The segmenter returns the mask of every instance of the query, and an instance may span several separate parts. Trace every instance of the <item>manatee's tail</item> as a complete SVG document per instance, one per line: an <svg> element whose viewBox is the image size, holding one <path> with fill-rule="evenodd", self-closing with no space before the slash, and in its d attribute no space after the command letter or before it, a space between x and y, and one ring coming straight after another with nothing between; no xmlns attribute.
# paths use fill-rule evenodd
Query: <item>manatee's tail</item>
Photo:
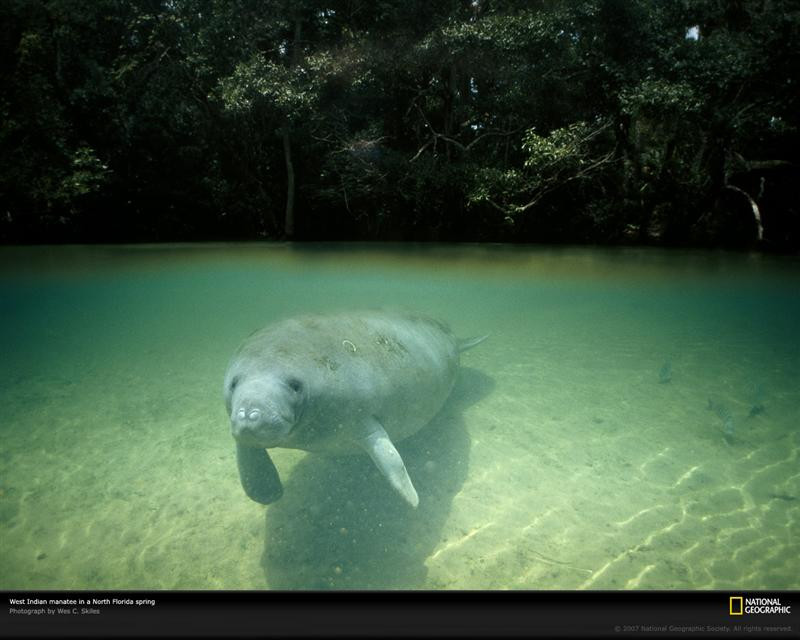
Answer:
<svg viewBox="0 0 800 640"><path fill-rule="evenodd" d="M463 352L476 346L481 343L488 338L490 334L486 334L482 336L463 339L458 339L458 346L459 352Z"/></svg>

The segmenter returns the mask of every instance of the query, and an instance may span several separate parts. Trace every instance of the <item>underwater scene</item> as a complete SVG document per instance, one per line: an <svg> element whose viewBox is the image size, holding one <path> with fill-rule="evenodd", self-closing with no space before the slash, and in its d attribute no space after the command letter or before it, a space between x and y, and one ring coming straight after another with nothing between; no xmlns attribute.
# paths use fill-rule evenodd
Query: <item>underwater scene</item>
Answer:
<svg viewBox="0 0 800 640"><path fill-rule="evenodd" d="M0 584L9 589L796 589L800 584L800 259L789 257L699 251L473 246L222 244L210 245L0 248L0 542ZM334 456L285 448L268 449L283 484L283 497L265 507L247 497L242 486L222 387L226 369L239 344L255 330L294 315L372 309L405 310L436 318L460 338L489 337L462 354L454 388L436 418L412 436L395 443L418 495L418 507L402 499L366 454Z"/></svg>

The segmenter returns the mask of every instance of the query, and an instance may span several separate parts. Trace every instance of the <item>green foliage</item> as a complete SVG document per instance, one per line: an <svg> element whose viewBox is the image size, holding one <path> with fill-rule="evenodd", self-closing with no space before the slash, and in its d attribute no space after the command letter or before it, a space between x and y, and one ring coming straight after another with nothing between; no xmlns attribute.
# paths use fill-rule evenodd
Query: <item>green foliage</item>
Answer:
<svg viewBox="0 0 800 640"><path fill-rule="evenodd" d="M74 151L71 161L71 172L62 179L61 184L57 192L57 197L67 202L71 202L81 196L98 192L107 183L110 173L108 166L102 163L90 146L80 146Z"/></svg>
<svg viewBox="0 0 800 640"><path fill-rule="evenodd" d="M0 5L0 238L5 240L182 239L221 237L281 237L283 210L293 194L298 238L336 238L749 244L756 237L751 202L761 208L765 241L781 248L797 246L800 234L796 189L800 102L795 69L800 68L800 13L791 0L720 2L716 0L555 0L541 4L518 0L438 0L325 2L320 0L10 0Z"/></svg>
<svg viewBox="0 0 800 640"><path fill-rule="evenodd" d="M670 118L682 117L699 112L703 103L701 98L689 83L682 81L672 82L663 78L653 78L647 77L632 89L624 89L619 96L621 111L625 115L633 117L645 117L654 119L672 117Z"/></svg>
<svg viewBox="0 0 800 640"><path fill-rule="evenodd" d="M541 172L556 164L572 163L581 164L581 152L583 144L590 136L590 130L586 122L576 122L565 127L553 130L546 138L537 134L534 129L529 129L525 134L521 148L527 153L523 165L537 172Z"/></svg>
<svg viewBox="0 0 800 640"><path fill-rule="evenodd" d="M528 183L525 174L517 169L509 169L503 170L491 167L477 167L472 175L471 188L468 192L467 197L470 205L482 203L491 203L496 199L507 202L518 196Z"/></svg>
<svg viewBox="0 0 800 640"><path fill-rule="evenodd" d="M301 66L290 68L266 59L262 54L256 54L250 60L240 63L236 66L232 75L220 81L220 96L226 109L235 112L242 113L261 107L275 110L292 121L296 121L311 114L319 99L319 92L331 62L325 54L319 54L307 57Z"/></svg>

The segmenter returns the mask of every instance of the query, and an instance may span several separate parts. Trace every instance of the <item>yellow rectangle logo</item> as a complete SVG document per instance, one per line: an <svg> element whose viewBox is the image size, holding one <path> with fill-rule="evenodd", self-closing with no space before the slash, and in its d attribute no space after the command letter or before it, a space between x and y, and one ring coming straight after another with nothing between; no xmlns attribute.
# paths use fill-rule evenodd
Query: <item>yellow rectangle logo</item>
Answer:
<svg viewBox="0 0 800 640"><path fill-rule="evenodd" d="M729 600L729 611L730 615L743 615L743 596L731 596Z"/></svg>

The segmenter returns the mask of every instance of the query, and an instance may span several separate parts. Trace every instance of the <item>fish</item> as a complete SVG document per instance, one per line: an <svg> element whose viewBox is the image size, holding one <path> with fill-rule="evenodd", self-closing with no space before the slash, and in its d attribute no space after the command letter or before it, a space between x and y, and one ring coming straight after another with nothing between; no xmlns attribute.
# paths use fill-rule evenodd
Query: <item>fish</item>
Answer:
<svg viewBox="0 0 800 640"><path fill-rule="evenodd" d="M764 401L765 391L763 384L759 383L752 386L751 405L748 415L749 419L761 414L765 411Z"/></svg>
<svg viewBox="0 0 800 640"><path fill-rule="evenodd" d="M713 410L722 422L722 428L723 438L727 444L731 445L734 441L735 425L732 414L726 405L725 405L710 398L708 400L708 409Z"/></svg>
<svg viewBox="0 0 800 640"><path fill-rule="evenodd" d="M671 382L672 374L672 368L671 361L667 359L662 366L659 372L659 383L663 384Z"/></svg>

